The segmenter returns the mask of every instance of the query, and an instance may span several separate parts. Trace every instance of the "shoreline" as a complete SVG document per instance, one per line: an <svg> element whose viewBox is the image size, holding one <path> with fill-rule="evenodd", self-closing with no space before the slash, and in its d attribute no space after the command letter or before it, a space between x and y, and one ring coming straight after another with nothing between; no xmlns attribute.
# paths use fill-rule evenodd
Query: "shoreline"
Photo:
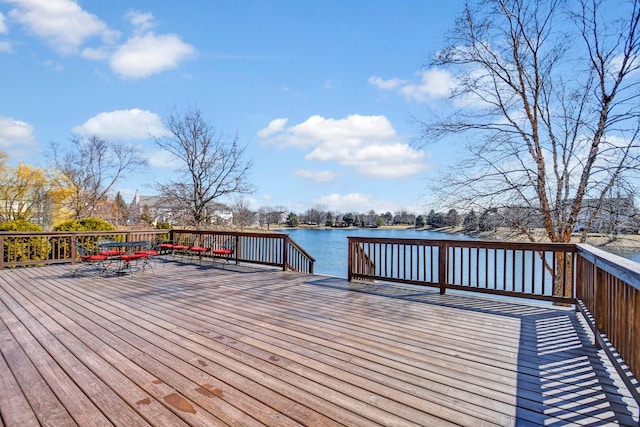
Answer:
<svg viewBox="0 0 640 427"><path fill-rule="evenodd" d="M387 229L429 231L437 232L447 234L464 234L470 237L482 240L501 240L513 242L530 242L530 240L525 236L507 228L500 228L491 231L466 233L463 232L462 227L454 227L432 228L428 227L418 228L414 226L402 225L385 225L371 229ZM586 243L605 250L624 252L626 251L635 252L640 251L640 235L628 234L621 234L615 237L598 233L589 233ZM339 229L343 230L356 229L365 229L367 228L353 226L347 227L339 227L317 226L300 225L294 228L283 226L271 227L269 231L278 231L282 232L293 229ZM537 242L549 242L543 229L535 229L534 233ZM579 243L581 235L576 232L570 243Z"/></svg>
<svg viewBox="0 0 640 427"><path fill-rule="evenodd" d="M589 233L585 243L604 250L629 251L635 252L640 250L640 235L628 234L620 234L614 237L605 234L597 233ZM499 228L494 231L464 233L460 227L455 228L449 227L446 229L430 229L430 231L436 231L448 233L462 233L472 237L484 240L501 240L515 242L531 242L525 235L513 231L507 228ZM533 232L537 242L549 242L544 229L536 229ZM570 243L580 243L581 233L574 233Z"/></svg>

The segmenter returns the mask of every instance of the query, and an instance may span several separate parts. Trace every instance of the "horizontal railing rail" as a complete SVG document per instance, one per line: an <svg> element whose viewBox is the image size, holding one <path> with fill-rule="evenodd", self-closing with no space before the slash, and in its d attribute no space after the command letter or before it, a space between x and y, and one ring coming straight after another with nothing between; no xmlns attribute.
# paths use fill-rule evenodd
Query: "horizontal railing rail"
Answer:
<svg viewBox="0 0 640 427"><path fill-rule="evenodd" d="M196 243L211 247L232 247L234 251L232 258L236 263L250 263L278 267L286 271L297 271L307 273L313 273L315 259L304 250L286 234L280 233L265 233L197 230L172 230L171 239L185 243L189 245Z"/></svg>
<svg viewBox="0 0 640 427"><path fill-rule="evenodd" d="M287 269L294 271L312 274L314 273L314 267L315 259L299 245L299 244L289 237L285 241L285 248L286 254L285 258L287 261Z"/></svg>
<svg viewBox="0 0 640 427"><path fill-rule="evenodd" d="M311 256L286 234L196 230L145 230L141 231L68 232L0 232L0 269L14 267L42 265L61 263L75 263L77 259L76 241L93 250L99 240L134 241L148 241L156 243L167 241L186 244L187 246L204 245L212 249L234 249L230 258L237 263L242 262L279 267L285 270L313 273L315 260ZM203 256L214 256L213 251Z"/></svg>
<svg viewBox="0 0 640 427"><path fill-rule="evenodd" d="M571 244L534 244L490 241L368 238L364 237L349 237L348 280L380 280L438 287L443 294L446 289L470 290L478 292L559 302L574 302L571 294L574 271L575 246Z"/></svg>
<svg viewBox="0 0 640 427"><path fill-rule="evenodd" d="M0 232L0 269L15 267L69 263L75 263L77 259L76 242L82 243L86 247L91 249L95 247L98 241L102 240L131 241L139 241L143 240L156 241L159 236L169 235L169 230L143 230L141 231L106 231L84 232Z"/></svg>

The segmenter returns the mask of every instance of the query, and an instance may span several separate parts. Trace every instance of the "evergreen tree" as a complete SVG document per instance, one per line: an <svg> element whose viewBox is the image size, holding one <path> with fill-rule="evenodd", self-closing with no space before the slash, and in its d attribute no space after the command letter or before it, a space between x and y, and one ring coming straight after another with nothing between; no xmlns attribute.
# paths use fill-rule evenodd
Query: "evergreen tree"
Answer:
<svg viewBox="0 0 640 427"><path fill-rule="evenodd" d="M295 213L291 212L287 217L286 222L287 226L292 227L296 227L299 225L299 221L298 217Z"/></svg>
<svg viewBox="0 0 640 427"><path fill-rule="evenodd" d="M463 226L463 230L466 232L474 231L477 230L478 226L478 218L474 210L472 208L471 211L464 217Z"/></svg>
<svg viewBox="0 0 640 427"><path fill-rule="evenodd" d="M331 227L329 226L333 226L334 222L334 217L332 213L331 212L327 212L326 217L325 225Z"/></svg>
<svg viewBox="0 0 640 427"><path fill-rule="evenodd" d="M343 222L344 222L346 226L351 226L355 223L356 219L353 213L348 213L343 216Z"/></svg>
<svg viewBox="0 0 640 427"><path fill-rule="evenodd" d="M455 227L459 226L462 222L461 216L458 214L457 210L453 209L450 209L446 215L445 221L447 226Z"/></svg>
<svg viewBox="0 0 640 427"><path fill-rule="evenodd" d="M140 216L140 221L146 225L152 225L154 220L149 207L146 203L144 206L143 204L142 212Z"/></svg>
<svg viewBox="0 0 640 427"><path fill-rule="evenodd" d="M119 191L118 191L115 198L116 224L126 224L129 217L129 209L127 204Z"/></svg>
<svg viewBox="0 0 640 427"><path fill-rule="evenodd" d="M432 208L428 214L426 218L426 225L433 227L437 227L436 222L437 224L437 216L434 210Z"/></svg>

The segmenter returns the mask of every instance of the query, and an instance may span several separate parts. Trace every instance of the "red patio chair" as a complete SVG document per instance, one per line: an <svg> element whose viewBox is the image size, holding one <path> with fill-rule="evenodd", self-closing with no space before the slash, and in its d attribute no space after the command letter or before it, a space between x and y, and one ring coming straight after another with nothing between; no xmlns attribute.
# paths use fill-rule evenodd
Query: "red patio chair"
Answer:
<svg viewBox="0 0 640 427"><path fill-rule="evenodd" d="M143 271L148 266L153 269L153 266L156 262L155 257L161 254L161 249L159 245L154 248L149 242L149 246L143 249L136 252L136 254L141 254L146 256L146 258L143 258Z"/></svg>
<svg viewBox="0 0 640 427"><path fill-rule="evenodd" d="M174 241L165 241L158 244L159 252L163 254L170 254L173 256L179 252L184 253L189 250L190 246L180 241L172 242Z"/></svg>
<svg viewBox="0 0 640 427"><path fill-rule="evenodd" d="M220 244L216 245L214 244L211 250L213 261L215 263L217 258L223 260L223 269L226 264L230 262L235 252L235 240L234 236L229 236Z"/></svg>
<svg viewBox="0 0 640 427"><path fill-rule="evenodd" d="M117 271L117 274L131 274L138 270L137 266L137 262L141 260L145 261L149 259L149 255L145 253L135 253L131 254L127 254L119 256L121 263ZM144 270L146 263L146 261L141 268Z"/></svg>
<svg viewBox="0 0 640 427"><path fill-rule="evenodd" d="M202 264L202 259L203 255L212 250L210 249L212 248L204 246L196 245L190 247L189 250L193 255L197 255L199 260L199 263Z"/></svg>
<svg viewBox="0 0 640 427"><path fill-rule="evenodd" d="M107 273L107 269L111 261L108 255L99 253L93 253L83 244L76 241L75 246L80 256L81 264L74 271L72 275L74 277L80 270L96 270L97 274Z"/></svg>

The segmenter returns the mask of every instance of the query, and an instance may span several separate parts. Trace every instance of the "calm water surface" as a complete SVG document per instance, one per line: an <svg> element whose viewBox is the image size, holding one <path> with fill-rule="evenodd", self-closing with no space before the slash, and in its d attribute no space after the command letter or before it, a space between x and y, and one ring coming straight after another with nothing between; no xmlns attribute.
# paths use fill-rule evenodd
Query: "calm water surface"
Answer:
<svg viewBox="0 0 640 427"><path fill-rule="evenodd" d="M469 237L461 233L455 234L409 229L312 229L301 228L280 230L287 234L316 259L315 267L315 273L341 277L347 277L347 262L348 244L347 237L407 238L434 239L452 239L469 240Z"/></svg>
<svg viewBox="0 0 640 427"><path fill-rule="evenodd" d="M287 234L316 259L315 273L341 277L347 277L347 268L348 236L359 237L402 238L441 239L448 239L471 240L470 236L460 233L454 234L411 229L311 229L301 228L280 230ZM640 263L640 253L634 251L617 253L616 254Z"/></svg>

